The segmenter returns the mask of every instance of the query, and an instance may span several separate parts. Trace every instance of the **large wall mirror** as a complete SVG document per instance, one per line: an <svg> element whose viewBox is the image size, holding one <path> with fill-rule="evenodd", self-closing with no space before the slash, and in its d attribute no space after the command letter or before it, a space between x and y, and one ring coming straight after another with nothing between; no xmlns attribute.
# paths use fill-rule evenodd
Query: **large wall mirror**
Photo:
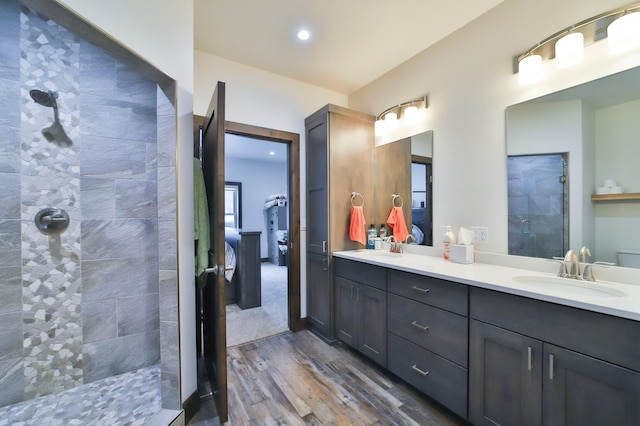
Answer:
<svg viewBox="0 0 640 426"><path fill-rule="evenodd" d="M628 267L639 267L634 259L640 257L640 68L635 68L519 104L508 107L506 113L509 224L508 235L509 254L548 258L562 256L568 249L579 250L586 245L591 253L586 262L602 261Z"/></svg>
<svg viewBox="0 0 640 426"><path fill-rule="evenodd" d="M415 238L414 243L424 245L433 245L432 217L433 213L432 192L433 131L428 131L382 145L376 147L374 153L374 197L375 201L374 218L376 227L385 224L393 206L402 206L404 215L408 230ZM394 200L393 195L399 196Z"/></svg>

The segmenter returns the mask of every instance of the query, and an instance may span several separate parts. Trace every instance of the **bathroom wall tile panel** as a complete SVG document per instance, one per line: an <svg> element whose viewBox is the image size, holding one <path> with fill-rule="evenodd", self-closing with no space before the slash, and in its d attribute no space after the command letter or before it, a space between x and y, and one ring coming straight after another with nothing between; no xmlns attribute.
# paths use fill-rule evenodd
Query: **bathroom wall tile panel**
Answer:
<svg viewBox="0 0 640 426"><path fill-rule="evenodd" d="M13 127L18 127L20 122L20 91L19 84L13 80L0 79L0 99L3 99L0 103L0 126Z"/></svg>
<svg viewBox="0 0 640 426"><path fill-rule="evenodd" d="M156 220L146 219L125 219L97 220L82 220L83 260L136 258L140 259L155 258L158 254L158 226Z"/></svg>
<svg viewBox="0 0 640 426"><path fill-rule="evenodd" d="M13 266L19 266L21 263L21 220L4 220L0 219L0 253L3 253L0 257L0 267Z"/></svg>
<svg viewBox="0 0 640 426"><path fill-rule="evenodd" d="M94 260L90 261L82 260L83 301L99 301L111 298L116 298L158 292L158 257L147 257L149 258L116 259Z"/></svg>
<svg viewBox="0 0 640 426"><path fill-rule="evenodd" d="M123 63L118 62L116 65L116 94L115 99L135 103L146 106L152 107L155 115L157 103L157 88L156 83L150 80L138 72Z"/></svg>
<svg viewBox="0 0 640 426"><path fill-rule="evenodd" d="M20 210L20 196L21 192L20 187L20 175L16 173L4 173L0 172L0 219L18 219L21 217Z"/></svg>
<svg viewBox="0 0 640 426"><path fill-rule="evenodd" d="M157 189L158 186L155 181L123 180L116 180L116 216L122 218L156 218L158 214Z"/></svg>
<svg viewBox="0 0 640 426"><path fill-rule="evenodd" d="M2 390L0 393L0 407L1 407L20 402L23 400L23 388L24 384L23 367L23 363L22 358L13 358L15 359L0 360L0 389Z"/></svg>
<svg viewBox="0 0 640 426"><path fill-rule="evenodd" d="M161 375L161 385L162 407L166 409L179 410L182 408L180 400L180 379L178 374L165 372L163 371Z"/></svg>
<svg viewBox="0 0 640 426"><path fill-rule="evenodd" d="M176 221L172 220L158 220L158 244L159 268L165 270L177 270L177 256L176 233Z"/></svg>
<svg viewBox="0 0 640 426"><path fill-rule="evenodd" d="M82 301L83 344L85 344L102 340L112 339L117 337L117 308L116 298L111 299L105 299L97 301Z"/></svg>
<svg viewBox="0 0 640 426"><path fill-rule="evenodd" d="M160 167L158 170L158 219L176 219L176 169L173 167Z"/></svg>
<svg viewBox="0 0 640 426"><path fill-rule="evenodd" d="M18 265L14 267L0 267L0 314L15 312L22 312L22 298L21 269Z"/></svg>
<svg viewBox="0 0 640 426"><path fill-rule="evenodd" d="M178 321L178 305L177 282L177 271L170 271L160 270L160 321Z"/></svg>
<svg viewBox="0 0 640 426"><path fill-rule="evenodd" d="M146 160L147 176L147 180L157 181L157 170L158 166L157 161L157 144L153 143L147 143L147 153Z"/></svg>
<svg viewBox="0 0 640 426"><path fill-rule="evenodd" d="M118 322L118 336L125 336L159 329L159 297L158 293L153 293L149 294L122 298L117 298Z"/></svg>
<svg viewBox="0 0 640 426"><path fill-rule="evenodd" d="M89 383L103 378L120 374L160 363L159 338L159 330L154 332L144 333L91 343L84 345L84 382Z"/></svg>
<svg viewBox="0 0 640 426"><path fill-rule="evenodd" d="M15 80L19 80L20 42L19 44L20 34L20 5L18 0L2 0L0 3L0 78L5 78Z"/></svg>
<svg viewBox="0 0 640 426"><path fill-rule="evenodd" d="M157 122L158 130L157 145L158 153L158 166L163 167L175 167L175 137L176 133L175 114L173 115L158 115L158 124Z"/></svg>
<svg viewBox="0 0 640 426"><path fill-rule="evenodd" d="M180 369L178 349L176 344L178 341L179 335L177 322L172 322L162 321L160 324L161 359L161 368L163 372L179 373Z"/></svg>
<svg viewBox="0 0 640 426"><path fill-rule="evenodd" d="M155 103L151 106L144 106L131 102L111 99L89 95L82 95L80 108L81 112L82 134L111 138L151 142L155 143L157 134Z"/></svg>
<svg viewBox="0 0 640 426"><path fill-rule="evenodd" d="M116 91L116 60L112 56L93 44L83 39L80 43L80 63L79 80L82 93L109 98L114 98Z"/></svg>
<svg viewBox="0 0 640 426"><path fill-rule="evenodd" d="M0 324L3 324L0 328L0 360L6 360L23 356L23 348L22 329L23 323L22 312L11 312L13 313L0 314Z"/></svg>
<svg viewBox="0 0 640 426"><path fill-rule="evenodd" d="M12 124L15 127L9 127L0 125L0 173L19 173L21 169L20 156L20 126L18 121ZM2 120L2 114L0 111L0 120ZM2 107L2 103L0 103L0 110Z"/></svg>
<svg viewBox="0 0 640 426"><path fill-rule="evenodd" d="M87 176L81 178L80 182L81 194L80 192L81 206L81 215L82 219L95 219L116 218L115 179L110 179L92 178Z"/></svg>
<svg viewBox="0 0 640 426"><path fill-rule="evenodd" d="M83 136L83 148L81 152L80 162L81 176L87 176L104 178L125 179L145 179L147 168L146 160L147 154L146 143L125 140L91 136Z"/></svg>
<svg viewBox="0 0 640 426"><path fill-rule="evenodd" d="M175 83L170 83L162 85L158 84L157 87L157 112L158 116L175 116L175 108L171 100L175 98Z"/></svg>

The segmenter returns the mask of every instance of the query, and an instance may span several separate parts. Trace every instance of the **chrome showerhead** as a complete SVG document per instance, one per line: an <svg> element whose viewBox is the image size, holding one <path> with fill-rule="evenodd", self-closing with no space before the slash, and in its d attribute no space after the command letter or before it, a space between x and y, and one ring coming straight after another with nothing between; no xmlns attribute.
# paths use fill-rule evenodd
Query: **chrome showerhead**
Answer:
<svg viewBox="0 0 640 426"><path fill-rule="evenodd" d="M36 89L32 89L29 93L31 97L34 101L40 105L47 107L56 107L56 99L58 96L57 92L51 91L46 92Z"/></svg>

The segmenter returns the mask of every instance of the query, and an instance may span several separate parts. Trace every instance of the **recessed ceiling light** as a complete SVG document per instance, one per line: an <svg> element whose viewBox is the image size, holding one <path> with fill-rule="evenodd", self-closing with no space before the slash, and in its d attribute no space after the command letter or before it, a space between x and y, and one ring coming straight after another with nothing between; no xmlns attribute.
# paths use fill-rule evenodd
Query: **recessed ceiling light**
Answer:
<svg viewBox="0 0 640 426"><path fill-rule="evenodd" d="M311 35L308 30L299 30L297 34L298 39L305 41L309 39Z"/></svg>
<svg viewBox="0 0 640 426"><path fill-rule="evenodd" d="M269 154L270 156L274 156L275 154L275 152L274 151L270 151Z"/></svg>

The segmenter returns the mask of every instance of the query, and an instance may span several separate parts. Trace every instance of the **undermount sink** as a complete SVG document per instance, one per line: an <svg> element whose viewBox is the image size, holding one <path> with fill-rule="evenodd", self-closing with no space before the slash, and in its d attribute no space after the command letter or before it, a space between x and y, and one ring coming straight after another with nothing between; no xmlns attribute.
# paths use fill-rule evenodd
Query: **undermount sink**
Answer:
<svg viewBox="0 0 640 426"><path fill-rule="evenodd" d="M394 258L401 257L402 253L391 252L388 250L378 250L362 249L364 250L359 250L359 252L368 256L374 257L389 258Z"/></svg>
<svg viewBox="0 0 640 426"><path fill-rule="evenodd" d="M552 288L570 294L577 295L615 297L624 297L628 295L625 292L611 287L592 282L560 277L544 276L517 276L512 279L519 283L532 285L538 287Z"/></svg>

